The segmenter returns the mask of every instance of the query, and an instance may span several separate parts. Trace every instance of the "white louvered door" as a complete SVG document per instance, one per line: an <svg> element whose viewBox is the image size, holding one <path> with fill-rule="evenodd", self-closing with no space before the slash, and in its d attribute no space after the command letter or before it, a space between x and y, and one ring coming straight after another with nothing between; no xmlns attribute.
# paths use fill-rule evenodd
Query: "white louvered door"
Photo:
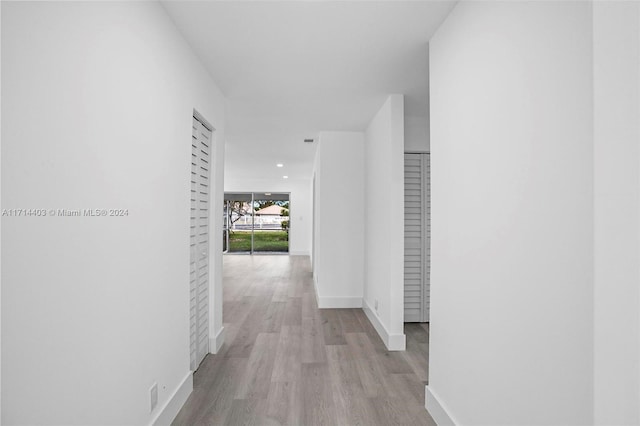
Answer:
<svg viewBox="0 0 640 426"><path fill-rule="evenodd" d="M191 369L195 371L209 351L209 238L210 172L210 152L212 137L212 132L194 116L193 121L191 167L191 199L190 222L190 334Z"/></svg>
<svg viewBox="0 0 640 426"><path fill-rule="evenodd" d="M405 243L404 264L404 322L429 322L430 262L430 199L429 176L429 154L405 154L405 206L404 210L405 220L404 239Z"/></svg>

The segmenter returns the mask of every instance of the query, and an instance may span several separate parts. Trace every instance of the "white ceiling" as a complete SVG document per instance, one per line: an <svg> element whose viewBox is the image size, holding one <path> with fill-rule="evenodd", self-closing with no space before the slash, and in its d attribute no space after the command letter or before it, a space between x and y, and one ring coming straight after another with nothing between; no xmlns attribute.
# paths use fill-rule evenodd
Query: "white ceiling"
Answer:
<svg viewBox="0 0 640 426"><path fill-rule="evenodd" d="M184 36L197 53L227 98L225 178L281 178L285 174L293 178L310 178L316 143L306 144L303 139L316 137L320 130L363 130L390 93L405 93L405 114L425 118L427 109L428 79L427 42L455 4L451 1L163 1L164 6ZM286 167L276 168L276 163L283 163Z"/></svg>

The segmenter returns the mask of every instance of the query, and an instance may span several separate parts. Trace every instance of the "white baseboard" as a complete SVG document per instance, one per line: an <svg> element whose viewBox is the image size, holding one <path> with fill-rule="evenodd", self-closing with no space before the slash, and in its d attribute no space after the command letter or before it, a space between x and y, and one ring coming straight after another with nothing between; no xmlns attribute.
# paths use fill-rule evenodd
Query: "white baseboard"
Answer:
<svg viewBox="0 0 640 426"><path fill-rule="evenodd" d="M173 421L191 393L193 389L193 373L190 371L167 401L151 423L154 426L159 426L170 425Z"/></svg>
<svg viewBox="0 0 640 426"><path fill-rule="evenodd" d="M388 343L386 344L387 348L391 351L406 351L406 334L390 334L388 339Z"/></svg>
<svg viewBox="0 0 640 426"><path fill-rule="evenodd" d="M435 422L439 426L454 426L457 424L453 419L449 412L430 387L427 385L425 388L425 407Z"/></svg>
<svg viewBox="0 0 640 426"><path fill-rule="evenodd" d="M288 254L291 256L310 256L310 252L308 251L293 251Z"/></svg>
<svg viewBox="0 0 640 426"><path fill-rule="evenodd" d="M360 297L320 297L316 280L318 276L313 276L313 281L315 294L319 309L346 308L362 308L363 299Z"/></svg>
<svg viewBox="0 0 640 426"><path fill-rule="evenodd" d="M312 277L314 288L315 295L316 299L316 302L320 303L319 302L320 298L318 292L317 279L317 275L314 273L313 272Z"/></svg>
<svg viewBox="0 0 640 426"><path fill-rule="evenodd" d="M225 337L225 331L224 327L221 327L221 328L218 332L215 337L211 338L209 343L210 351L213 354L217 354L223 346Z"/></svg>
<svg viewBox="0 0 640 426"><path fill-rule="evenodd" d="M343 308L362 308L362 298L358 297L317 297L318 306L320 309Z"/></svg>
<svg viewBox="0 0 640 426"><path fill-rule="evenodd" d="M365 299L363 302L363 310L371 323L378 333L388 350L393 351L402 351L406 350L406 336L403 334L390 334L374 311Z"/></svg>

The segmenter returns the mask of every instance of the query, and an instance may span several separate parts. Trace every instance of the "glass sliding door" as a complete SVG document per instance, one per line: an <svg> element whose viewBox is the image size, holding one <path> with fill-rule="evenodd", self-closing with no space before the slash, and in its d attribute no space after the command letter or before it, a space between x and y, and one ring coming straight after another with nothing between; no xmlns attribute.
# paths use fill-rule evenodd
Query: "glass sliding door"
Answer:
<svg viewBox="0 0 640 426"><path fill-rule="evenodd" d="M280 253L285 254L289 252L289 241L290 223L289 218L290 204L289 193L266 193L225 193L224 212L224 237L223 245L225 253L243 253L247 254L260 253Z"/></svg>
<svg viewBox="0 0 640 426"><path fill-rule="evenodd" d="M259 253L269 252L270 253L289 253L289 209L290 207L289 194L261 193L254 193L254 208L253 251Z"/></svg>
<svg viewBox="0 0 640 426"><path fill-rule="evenodd" d="M225 194L224 205L224 211L225 219L223 248L225 247L224 253L243 253L250 254L252 251L252 241L251 241L253 225L252 204L253 201L251 193L245 194Z"/></svg>

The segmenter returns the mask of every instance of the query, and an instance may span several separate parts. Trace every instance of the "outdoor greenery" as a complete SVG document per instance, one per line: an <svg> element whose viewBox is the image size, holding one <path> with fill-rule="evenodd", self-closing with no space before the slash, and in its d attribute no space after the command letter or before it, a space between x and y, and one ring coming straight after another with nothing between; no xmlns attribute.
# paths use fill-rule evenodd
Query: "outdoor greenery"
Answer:
<svg viewBox="0 0 640 426"><path fill-rule="evenodd" d="M225 200L226 204L228 201L228 211L226 208L229 226L231 226L245 216L250 215L252 210L249 202L243 201ZM281 216L289 216L288 210L289 208L289 201L258 200L254 200L254 208L256 212L272 205L277 205L283 208ZM286 223L281 227L288 232L289 224L287 220Z"/></svg>
<svg viewBox="0 0 640 426"><path fill-rule="evenodd" d="M285 208L288 209L289 205L289 201L285 201L275 200L277 201L269 200L255 200L254 203L255 209L258 210L268 207L272 205L277 205Z"/></svg>
<svg viewBox="0 0 640 426"><path fill-rule="evenodd" d="M254 251L288 252L288 233L285 231L255 231L254 238ZM246 251L250 251L251 247L251 231L233 231L230 235L229 239L230 245L230 252Z"/></svg>
<svg viewBox="0 0 640 426"><path fill-rule="evenodd" d="M282 230L287 232L288 234L289 228L289 220L283 220L281 223ZM283 208L280 215L282 217L289 217L288 202L287 203L287 207Z"/></svg>

